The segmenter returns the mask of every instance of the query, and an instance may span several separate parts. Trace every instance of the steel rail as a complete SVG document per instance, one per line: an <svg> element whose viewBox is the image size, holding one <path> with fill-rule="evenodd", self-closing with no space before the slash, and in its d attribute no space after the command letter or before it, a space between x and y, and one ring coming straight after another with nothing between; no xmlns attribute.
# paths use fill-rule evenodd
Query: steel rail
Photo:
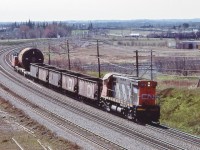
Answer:
<svg viewBox="0 0 200 150"><path fill-rule="evenodd" d="M117 123L113 123L113 120L108 121L108 118L104 118L100 117L94 115L89 112L86 111L88 110L81 110L79 109L75 106L72 107L71 103L70 105L60 101L58 104L58 101L59 99L55 97L49 96L49 94L45 94L45 98L47 95L49 98L50 99L55 101L53 102L60 106L65 108L66 109L72 108L70 109L70 110L85 116L91 119L92 114L93 116L92 119L96 121L97 123L97 121L102 124L108 126L113 129L117 130L117 131L129 136L129 137L134 138L137 140L139 139L142 143L143 142L150 144L152 146L156 147L160 149L184 149L182 148L177 146L162 140L158 139L154 137L138 131L136 129L124 127L124 125L122 124ZM39 93L44 95L44 93L40 91L36 91L38 92L36 93L40 92ZM74 110L72 110L73 107ZM98 119L96 118L98 117Z"/></svg>

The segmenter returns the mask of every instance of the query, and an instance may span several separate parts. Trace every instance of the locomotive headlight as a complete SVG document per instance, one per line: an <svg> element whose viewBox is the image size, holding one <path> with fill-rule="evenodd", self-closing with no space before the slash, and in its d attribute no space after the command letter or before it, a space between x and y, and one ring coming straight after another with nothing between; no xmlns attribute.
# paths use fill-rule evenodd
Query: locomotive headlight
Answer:
<svg viewBox="0 0 200 150"><path fill-rule="evenodd" d="M137 111L145 111L147 109L141 108L137 108Z"/></svg>
<svg viewBox="0 0 200 150"><path fill-rule="evenodd" d="M150 87L150 82L148 82L148 87Z"/></svg>

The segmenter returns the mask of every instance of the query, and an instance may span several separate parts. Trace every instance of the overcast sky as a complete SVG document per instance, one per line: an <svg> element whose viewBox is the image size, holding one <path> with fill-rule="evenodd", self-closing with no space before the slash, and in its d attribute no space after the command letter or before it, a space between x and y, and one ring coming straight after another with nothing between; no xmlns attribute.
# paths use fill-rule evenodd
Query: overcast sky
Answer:
<svg viewBox="0 0 200 150"><path fill-rule="evenodd" d="M199 0L1 0L0 5L0 22L15 21L25 21L29 20L36 21L56 21L79 20L119 20L142 19L183 19L200 18L200 9Z"/></svg>

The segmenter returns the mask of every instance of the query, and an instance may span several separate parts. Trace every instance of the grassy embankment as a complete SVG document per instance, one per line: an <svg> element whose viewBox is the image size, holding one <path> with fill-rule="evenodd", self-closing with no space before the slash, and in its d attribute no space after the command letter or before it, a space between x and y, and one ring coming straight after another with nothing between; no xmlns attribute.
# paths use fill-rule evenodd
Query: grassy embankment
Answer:
<svg viewBox="0 0 200 150"><path fill-rule="evenodd" d="M161 107L161 123L163 123L171 127L173 127L192 134L199 135L200 135L200 90L199 88L195 89L182 89L168 88L158 93L160 98L159 103Z"/></svg>

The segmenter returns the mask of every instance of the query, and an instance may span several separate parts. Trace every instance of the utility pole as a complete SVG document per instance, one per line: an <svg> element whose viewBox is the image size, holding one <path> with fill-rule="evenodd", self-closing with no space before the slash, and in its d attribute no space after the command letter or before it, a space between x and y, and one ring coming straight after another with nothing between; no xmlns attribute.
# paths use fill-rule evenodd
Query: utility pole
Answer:
<svg viewBox="0 0 200 150"><path fill-rule="evenodd" d="M67 39L67 47L68 59L68 69L71 70L70 58L69 51L69 43ZM66 45L66 44L65 43L65 45Z"/></svg>
<svg viewBox="0 0 200 150"><path fill-rule="evenodd" d="M49 53L49 60L48 64L50 65L50 42L48 47Z"/></svg>
<svg viewBox="0 0 200 150"><path fill-rule="evenodd" d="M100 62L99 51L99 43L97 39L97 51L98 63L98 68L99 74L99 78L101 78L100 66Z"/></svg>
<svg viewBox="0 0 200 150"><path fill-rule="evenodd" d="M151 49L151 80L153 80L153 51Z"/></svg>
<svg viewBox="0 0 200 150"><path fill-rule="evenodd" d="M136 76L139 77L139 70L138 57L138 50L136 50Z"/></svg>

